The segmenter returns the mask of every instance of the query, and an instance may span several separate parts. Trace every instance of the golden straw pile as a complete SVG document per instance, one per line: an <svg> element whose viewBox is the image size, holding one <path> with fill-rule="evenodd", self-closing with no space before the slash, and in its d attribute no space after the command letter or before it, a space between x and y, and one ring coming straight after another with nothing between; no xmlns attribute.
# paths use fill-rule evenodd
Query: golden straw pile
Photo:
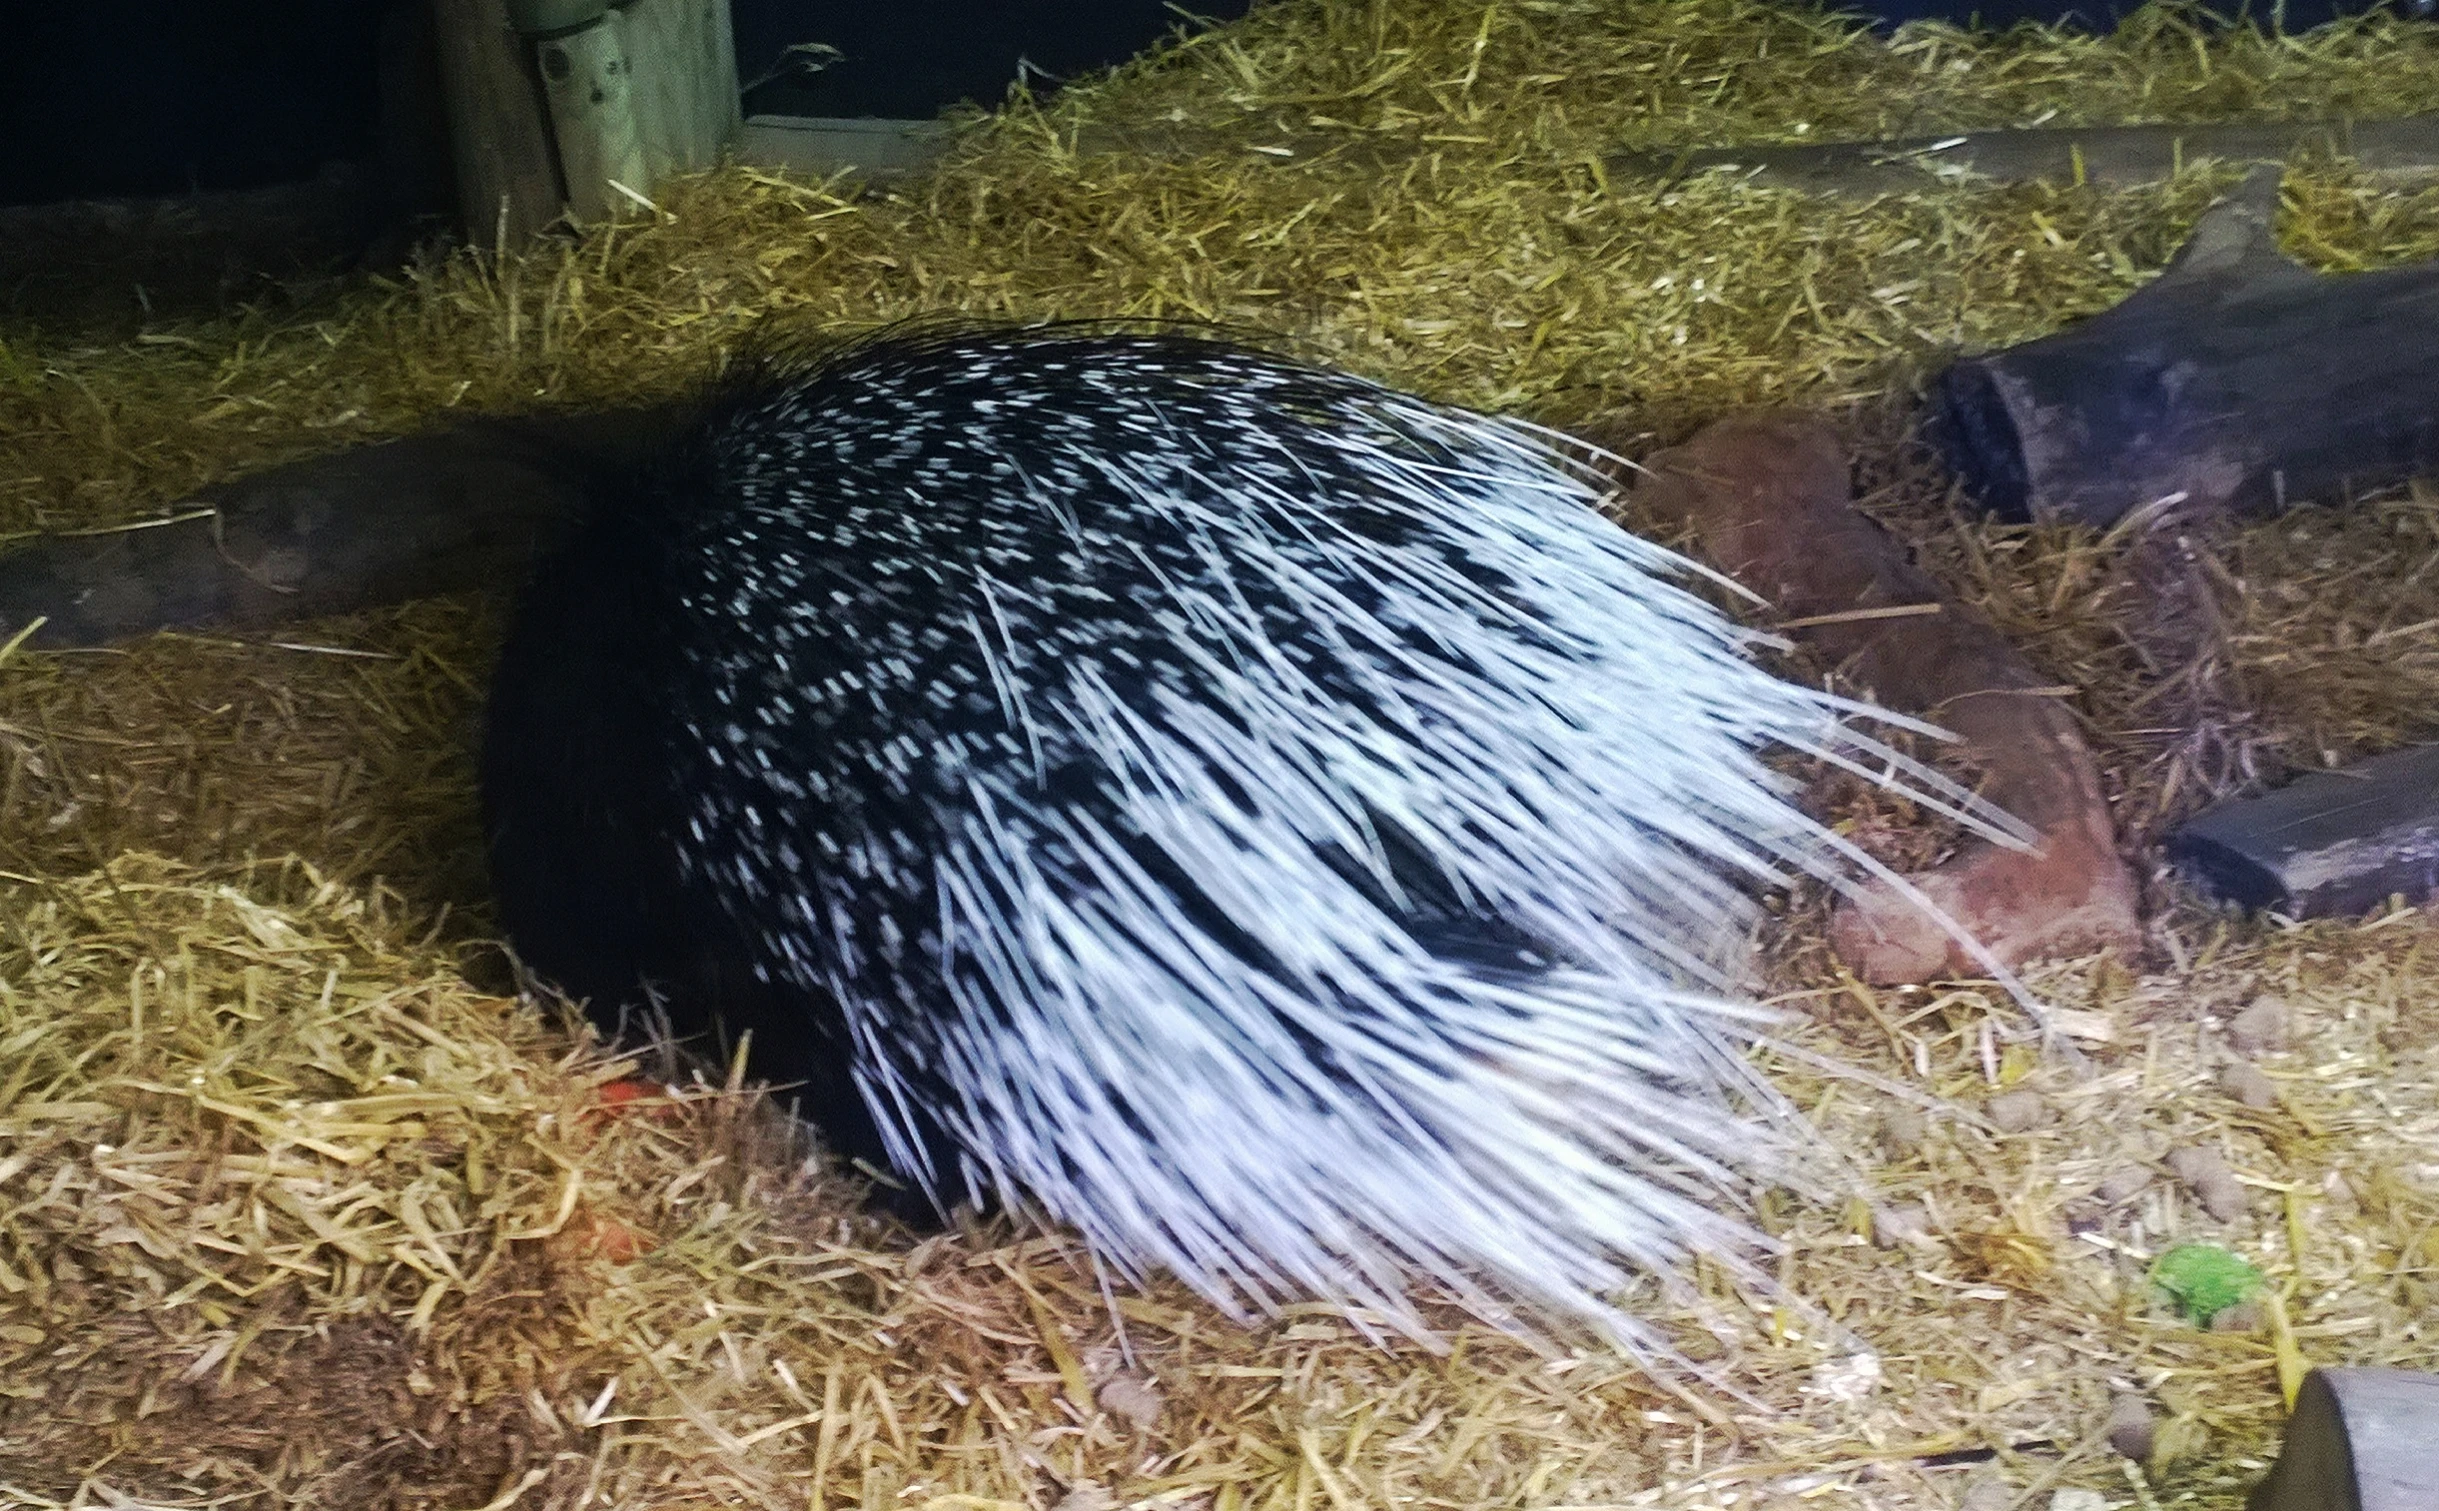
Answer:
<svg viewBox="0 0 2439 1511"><path fill-rule="evenodd" d="M1112 1291L1061 1237L984 1226L918 1240L878 1225L769 1100L727 1069L604 1045L557 1013L509 997L487 925L468 755L499 604L436 601L241 641L194 634L0 664L0 1505L447 1508L1261 1508L2235 1505L2274 1447L2284 1377L2306 1362L2426 1363L2439 1235L2439 927L2422 911L2302 929L2171 908L2145 960L2065 962L2034 981L2076 1028L2084 1065L2031 1053L1995 990L1873 993L1840 976L1799 899L1769 953L1795 1045L1900 1085L1771 1067L1855 1171L1847 1200L1767 1193L1755 1219L1785 1244L1780 1306L1697 1270L1693 1296L1648 1307L1700 1371L1661 1379L1598 1350L1546 1354L1467 1328L1447 1356L1373 1346L1324 1307L1244 1330L1166 1286ZM65 330L0 330L0 533L139 521L205 481L469 411L594 403L685 390L757 329L862 327L915 313L1216 318L1438 397L1567 423L1621 409L1658 435L1745 403L1813 403L1851 426L1874 508L2060 683L2071 683L2133 824L2177 798L2172 731L2149 726L2118 543L1974 521L1906 436L1913 384L1952 352L2021 340L2113 303L2154 273L2228 174L2202 163L2155 190L1970 186L1844 203L1707 178L1665 185L1611 178L1605 151L2078 122L2405 114L2425 107L2439 29L2378 21L2281 41L2153 8L2109 40L1912 27L1891 39L1759 0L1289 0L1061 96L978 120L947 167L887 192L732 168L669 188L654 214L531 248L438 254L405 275L105 342ZM2249 527L2227 565L2247 586L2231 641L2262 748L2294 766L2344 760L2439 728L2439 493L2418 489ZM2288 249L2319 268L2361 268L2439 256L2439 196L2296 163L2280 224ZM2198 1330L2145 1282L2153 1257L2187 1240L2224 1244L2268 1277L2234 1329ZM2193 1149L2225 1158L2236 1197L2214 1216L2168 1170ZM2148 1462L2121 1457L2102 1429L2125 1395L2156 1414ZM1127 156L1091 141L1172 128L1185 149Z"/></svg>

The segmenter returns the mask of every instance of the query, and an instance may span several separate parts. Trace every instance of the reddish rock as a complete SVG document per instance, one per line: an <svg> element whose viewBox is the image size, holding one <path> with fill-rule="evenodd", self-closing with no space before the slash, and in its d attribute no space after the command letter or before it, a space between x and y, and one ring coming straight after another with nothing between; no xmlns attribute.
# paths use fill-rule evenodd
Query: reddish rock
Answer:
<svg viewBox="0 0 2439 1511"><path fill-rule="evenodd" d="M1650 457L1632 482L1635 504L1659 522L1691 530L1704 555L1795 623L1786 633L1829 657L1887 708L1924 717L1957 735L1984 776L1983 796L2036 832L2039 843L2028 852L1976 840L1945 865L1907 880L2003 964L2112 947L2130 951L2139 939L2138 890L2119 852L2096 764L2069 711L1988 620L1942 595L1936 581L1911 563L1904 545L1851 506L1848 453L1825 419L1800 411L1771 411L1724 418L1682 445ZM1880 984L1980 971L1980 963L1912 899L1886 884L1867 884L1837 909L1830 941L1860 976ZM1892 608L1923 608L1923 612L1873 615Z"/></svg>

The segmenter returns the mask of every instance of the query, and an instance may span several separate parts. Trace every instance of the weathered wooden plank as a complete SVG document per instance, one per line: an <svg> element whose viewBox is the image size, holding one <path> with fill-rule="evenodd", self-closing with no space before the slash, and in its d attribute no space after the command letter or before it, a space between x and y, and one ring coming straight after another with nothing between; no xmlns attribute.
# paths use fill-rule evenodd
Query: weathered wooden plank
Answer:
<svg viewBox="0 0 2439 1511"><path fill-rule="evenodd" d="M2247 1502L2249 1511L2430 1511L2439 1501L2439 1375L2390 1368L2333 1368L2312 1371L2305 1381L2288 1424L2280 1460Z"/></svg>
<svg viewBox="0 0 2439 1511"><path fill-rule="evenodd" d="M2439 744L2393 752L2340 770L2311 773L2266 796L2230 800L2208 809L2168 837L2168 856L2198 885L2221 899L2294 917L2343 916L2367 912L2398 894L2417 904L2439 894Z"/></svg>
<svg viewBox="0 0 2439 1511"><path fill-rule="evenodd" d="M744 120L737 155L745 162L817 178L847 170L869 178L891 178L922 172L945 155L954 137L949 126L933 121L797 117L757 115Z"/></svg>
<svg viewBox="0 0 2439 1511"><path fill-rule="evenodd" d="M1756 144L1703 148L1678 153L1647 151L1617 153L1604 162L1610 173L1649 176L1719 171L1744 173L1759 183L1825 193L1873 194L1918 191L1957 181L2089 183L2124 187L2164 181L2183 165L2207 159L2233 163L2284 161L2299 151L2320 151L2351 159L2366 171L2410 180L2439 175L2439 115L2372 120L2264 123L2237 122L2021 129L1905 139L1807 144Z"/></svg>

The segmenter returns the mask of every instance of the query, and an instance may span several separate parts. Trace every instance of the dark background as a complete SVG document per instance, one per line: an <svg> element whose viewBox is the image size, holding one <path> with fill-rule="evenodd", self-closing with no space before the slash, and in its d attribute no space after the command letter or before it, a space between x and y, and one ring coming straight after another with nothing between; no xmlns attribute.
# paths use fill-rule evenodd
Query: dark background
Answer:
<svg viewBox="0 0 2439 1511"><path fill-rule="evenodd" d="M390 0L7 0L0 16L0 205L250 188L305 179L327 162L365 160L376 154L376 39ZM925 118L960 99L995 105L1016 77L1020 57L1050 76L1066 76L1125 60L1183 23L1163 0L734 0L741 80L751 81L777 68L789 43L821 40L846 56L811 79L783 78L749 92L748 112ZM2121 7L2106 0L1974 0L1970 3L1895 0L1873 8L1886 21L1933 16L1998 24L2074 16L2086 25L2107 26ZM2370 0L2293 0L2284 10L2291 30L2366 7ZM1249 0L1195 0L1182 8L1221 20L1243 14Z"/></svg>

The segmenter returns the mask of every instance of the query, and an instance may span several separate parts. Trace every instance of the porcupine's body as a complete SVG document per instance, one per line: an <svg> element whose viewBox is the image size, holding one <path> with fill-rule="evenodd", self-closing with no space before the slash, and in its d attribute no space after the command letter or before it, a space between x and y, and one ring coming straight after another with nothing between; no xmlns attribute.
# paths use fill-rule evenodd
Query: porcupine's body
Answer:
<svg viewBox="0 0 2439 1511"><path fill-rule="evenodd" d="M1741 1039L1735 1011L1704 996L1711 951L1746 918L1745 877L1826 853L1756 756L1770 742L1844 749L1833 706L1748 664L1736 630L1673 581L1682 565L1599 515L1597 485L1536 433L1203 340L1051 331L888 336L740 388L648 477L617 487L527 594L495 690L484 776L504 922L533 968L602 1003L656 980L683 1027L751 1028L754 1070L805 1086L806 1109L849 1152L891 1166L939 1200L990 1193L1073 1225L1121 1270L1167 1269L1237 1309L1304 1292L1374 1305L1409 1329L1408 1281L1613 1322L1601 1297L1633 1272L1735 1231L1714 1209L1758 1146L1719 1092Z"/></svg>

